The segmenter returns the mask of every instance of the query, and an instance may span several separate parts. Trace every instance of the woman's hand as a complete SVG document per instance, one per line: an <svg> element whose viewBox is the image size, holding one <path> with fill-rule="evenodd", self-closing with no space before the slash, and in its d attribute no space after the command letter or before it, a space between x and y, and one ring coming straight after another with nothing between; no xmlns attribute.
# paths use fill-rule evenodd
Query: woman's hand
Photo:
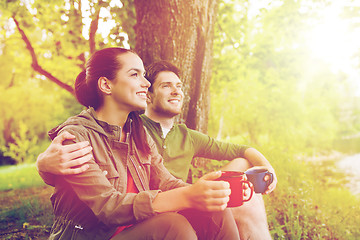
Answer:
<svg viewBox="0 0 360 240"><path fill-rule="evenodd" d="M253 188L254 190L254 186L253 185L250 181L248 186L248 184L244 184L243 187L244 185L243 192L243 197L244 201L245 199L247 200L251 198L254 192ZM245 176L245 180L247 180L246 175Z"/></svg>
<svg viewBox="0 0 360 240"><path fill-rule="evenodd" d="M221 176L221 171L216 172L212 172L205 175L201 178L194 184L183 187L173 189L164 192L160 192L153 201L153 205L154 211L160 213L165 212L178 211L186 209L193 208L203 211L221 211L225 209L229 200L229 196L231 192L229 183L224 181L217 181L215 180Z"/></svg>
<svg viewBox="0 0 360 240"><path fill-rule="evenodd" d="M212 172L207 174L202 177L195 183L189 187L187 197L189 201L190 206L199 210L206 211L221 211L225 209L229 200L229 196L231 192L229 183L225 181L217 181L215 180L221 176L221 170L216 172Z"/></svg>
<svg viewBox="0 0 360 240"><path fill-rule="evenodd" d="M86 163L93 158L92 153L91 155L92 148L87 141L66 145L61 144L66 140L71 140L76 137L67 132L63 132L63 133L57 136L46 150L38 156L36 163L37 171L52 173L58 175L64 175L77 174L86 171L90 167Z"/></svg>

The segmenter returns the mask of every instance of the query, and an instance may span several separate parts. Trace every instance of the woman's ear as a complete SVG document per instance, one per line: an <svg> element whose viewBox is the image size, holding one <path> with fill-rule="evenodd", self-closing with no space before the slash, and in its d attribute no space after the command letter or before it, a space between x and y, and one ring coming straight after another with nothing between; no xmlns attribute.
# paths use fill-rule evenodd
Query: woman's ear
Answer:
<svg viewBox="0 0 360 240"><path fill-rule="evenodd" d="M109 80L105 77L100 77L98 80L98 86L99 90L105 94L109 95L110 93L111 95L111 84L110 80Z"/></svg>

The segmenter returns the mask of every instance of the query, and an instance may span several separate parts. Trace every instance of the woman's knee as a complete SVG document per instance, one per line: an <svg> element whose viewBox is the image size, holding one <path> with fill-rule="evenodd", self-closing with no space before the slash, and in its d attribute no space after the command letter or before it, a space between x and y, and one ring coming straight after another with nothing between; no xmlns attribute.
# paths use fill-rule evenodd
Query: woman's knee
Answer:
<svg viewBox="0 0 360 240"><path fill-rule="evenodd" d="M156 231L158 235L159 239L197 239L196 233L189 222L185 217L180 214L176 213L163 213L156 216L157 219L155 224L158 226Z"/></svg>

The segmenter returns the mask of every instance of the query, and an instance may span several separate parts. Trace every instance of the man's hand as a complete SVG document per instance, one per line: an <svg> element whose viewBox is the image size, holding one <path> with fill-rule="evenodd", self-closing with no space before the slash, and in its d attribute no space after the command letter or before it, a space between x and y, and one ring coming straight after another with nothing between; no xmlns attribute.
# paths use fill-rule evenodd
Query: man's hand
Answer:
<svg viewBox="0 0 360 240"><path fill-rule="evenodd" d="M273 174L273 180L271 184L269 185L267 189L264 193L265 194L269 194L276 188L277 182L277 177L275 172L273 168L271 167L267 167L266 169L271 173ZM270 180L270 176L266 175L264 178L264 181L266 181Z"/></svg>
<svg viewBox="0 0 360 240"><path fill-rule="evenodd" d="M254 169L265 169L269 171L269 172L273 174L273 179L272 183L271 183L263 194L269 194L276 188L277 182L277 178L275 172L275 171L272 167L266 166L257 166L250 168L247 170ZM270 176L268 175L267 174L264 178L264 181L266 181L270 180Z"/></svg>
<svg viewBox="0 0 360 240"><path fill-rule="evenodd" d="M229 183L225 181L214 181L221 176L221 171L217 172L212 172L207 174L202 177L195 183L191 185L190 190L188 195L191 207L204 211L221 211L225 209L229 200L229 196L231 192Z"/></svg>
<svg viewBox="0 0 360 240"><path fill-rule="evenodd" d="M263 194L269 194L276 188L277 182L277 178L275 172L275 171L267 159L257 150L253 148L247 148L245 152L245 157L250 163L253 167L249 169L256 168L266 169L273 174L273 182L269 185L267 189ZM268 180L268 176L265 176L264 181Z"/></svg>
<svg viewBox="0 0 360 240"><path fill-rule="evenodd" d="M46 150L38 156L36 166L39 172L47 172L58 175L64 175L77 174L86 171L90 167L86 163L92 159L93 157L91 153L92 149L88 141L80 142L68 145L61 144L66 140L70 140L76 137L67 132L63 132L63 133L57 136Z"/></svg>

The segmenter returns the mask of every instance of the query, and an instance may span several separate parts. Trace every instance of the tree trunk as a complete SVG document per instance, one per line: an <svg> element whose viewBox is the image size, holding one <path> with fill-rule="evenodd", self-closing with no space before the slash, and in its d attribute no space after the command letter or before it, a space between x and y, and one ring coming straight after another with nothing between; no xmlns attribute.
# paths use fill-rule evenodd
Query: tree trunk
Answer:
<svg viewBox="0 0 360 240"><path fill-rule="evenodd" d="M217 0L193 0L189 5L189 1L173 0L158 0L154 1L142 0L135 0L135 4L137 23L135 26L136 40L136 45L135 49L143 60L146 66L155 61L162 60L166 60L172 62L180 68L182 72L181 78L184 84L184 90L185 96L183 110L180 119L189 127L203 132L207 132L207 127L210 97L209 94L209 84L211 77L211 71L212 53L214 24L216 19L217 5Z"/></svg>

